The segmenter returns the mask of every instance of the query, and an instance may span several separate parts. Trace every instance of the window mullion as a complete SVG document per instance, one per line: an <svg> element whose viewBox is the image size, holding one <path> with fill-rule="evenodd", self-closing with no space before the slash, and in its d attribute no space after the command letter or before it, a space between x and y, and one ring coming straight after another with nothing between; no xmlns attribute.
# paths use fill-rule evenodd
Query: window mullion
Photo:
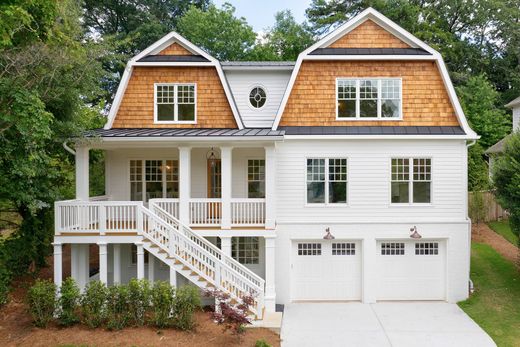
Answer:
<svg viewBox="0 0 520 347"><path fill-rule="evenodd" d="M409 161L409 192L410 190L409 199L409 203L413 203L413 181L414 183L413 172L414 168L413 167L413 158L410 158Z"/></svg>
<svg viewBox="0 0 520 347"><path fill-rule="evenodd" d="M146 199L146 168L145 163L146 165L146 160L143 159L141 162L142 172L142 202L145 203Z"/></svg>
<svg viewBox="0 0 520 347"><path fill-rule="evenodd" d="M164 158L161 163L162 163L162 169L161 167L162 177L162 197L165 198L166 198L166 161Z"/></svg>
<svg viewBox="0 0 520 347"><path fill-rule="evenodd" d="M327 205L329 202L329 186L328 181L329 177L329 163L328 158L325 158L325 174L324 178L325 190L325 197L324 201Z"/></svg>
<svg viewBox="0 0 520 347"><path fill-rule="evenodd" d="M382 83L381 79L379 79L377 85L378 85L377 96L377 118L381 118L382 106L382 93L381 89Z"/></svg>
<svg viewBox="0 0 520 347"><path fill-rule="evenodd" d="M174 85L174 121L178 122L178 85Z"/></svg>
<svg viewBox="0 0 520 347"><path fill-rule="evenodd" d="M360 118L360 80L356 80L356 118Z"/></svg>

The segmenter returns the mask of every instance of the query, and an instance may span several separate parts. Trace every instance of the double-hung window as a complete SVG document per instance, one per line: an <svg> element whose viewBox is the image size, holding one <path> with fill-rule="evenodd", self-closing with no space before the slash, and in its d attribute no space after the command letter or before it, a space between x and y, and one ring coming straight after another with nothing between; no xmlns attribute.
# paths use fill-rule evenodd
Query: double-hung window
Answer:
<svg viewBox="0 0 520 347"><path fill-rule="evenodd" d="M248 175L247 179L248 189L248 198L265 198L265 160L261 159L248 159Z"/></svg>
<svg viewBox="0 0 520 347"><path fill-rule="evenodd" d="M307 204L319 203L338 204L347 203L347 158L308 158L306 163L307 167Z"/></svg>
<svg viewBox="0 0 520 347"><path fill-rule="evenodd" d="M431 203L431 158L392 158L391 163L391 203Z"/></svg>
<svg viewBox="0 0 520 347"><path fill-rule="evenodd" d="M195 123L196 119L196 84L155 84L155 121L158 123Z"/></svg>
<svg viewBox="0 0 520 347"><path fill-rule="evenodd" d="M130 160L130 197L131 201L141 201L146 202L150 199L157 198L178 198L179 182L178 160Z"/></svg>
<svg viewBox="0 0 520 347"><path fill-rule="evenodd" d="M382 79L372 78L361 79L343 78L339 78L336 83L337 109L337 120L360 119L397 119L401 118L401 80L396 78L386 78Z"/></svg>

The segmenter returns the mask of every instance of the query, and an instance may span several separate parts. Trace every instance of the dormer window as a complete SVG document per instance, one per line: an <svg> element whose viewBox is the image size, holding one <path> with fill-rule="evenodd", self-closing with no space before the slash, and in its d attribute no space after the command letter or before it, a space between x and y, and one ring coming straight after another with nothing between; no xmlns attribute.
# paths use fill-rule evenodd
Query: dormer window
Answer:
<svg viewBox="0 0 520 347"><path fill-rule="evenodd" d="M192 124L196 123L196 84L169 84L155 84L155 123L162 123L166 124L171 123L185 123Z"/></svg>
<svg viewBox="0 0 520 347"><path fill-rule="evenodd" d="M258 86L253 88L250 92L249 97L249 101L252 107L256 108L257 109L261 108L265 105L266 99L266 93L264 89L264 88Z"/></svg>
<svg viewBox="0 0 520 347"><path fill-rule="evenodd" d="M396 78L376 79L372 78L362 79L340 78L336 82L337 89L336 93L337 97L337 120L350 120L361 119L365 120L376 119L398 119L402 118L401 105L402 100L401 95L401 80Z"/></svg>

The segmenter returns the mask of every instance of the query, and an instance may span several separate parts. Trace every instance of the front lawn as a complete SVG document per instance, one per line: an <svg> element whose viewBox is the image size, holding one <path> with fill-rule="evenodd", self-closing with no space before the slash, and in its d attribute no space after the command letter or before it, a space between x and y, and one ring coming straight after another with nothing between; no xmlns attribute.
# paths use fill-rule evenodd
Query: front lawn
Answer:
<svg viewBox="0 0 520 347"><path fill-rule="evenodd" d="M497 233L516 246L518 246L519 239L518 235L514 234L512 231L508 220L504 220L500 221L496 221L490 222L488 224L490 227L492 229Z"/></svg>
<svg viewBox="0 0 520 347"><path fill-rule="evenodd" d="M460 307L486 331L499 346L520 346L520 274L518 269L509 261L505 259L490 246L482 243L474 243L472 247L471 266L471 278L474 283L476 291L468 300L459 303Z"/></svg>

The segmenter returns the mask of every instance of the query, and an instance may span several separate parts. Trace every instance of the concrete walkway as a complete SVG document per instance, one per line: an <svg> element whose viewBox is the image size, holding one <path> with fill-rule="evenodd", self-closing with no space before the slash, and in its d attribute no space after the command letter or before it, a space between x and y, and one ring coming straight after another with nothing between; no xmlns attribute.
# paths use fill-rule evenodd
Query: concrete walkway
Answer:
<svg viewBox="0 0 520 347"><path fill-rule="evenodd" d="M323 346L327 347L340 346L374 346L381 347L385 346L402 347L408 346L471 347L486 347L496 346L490 337L470 318L455 304L432 302L393 302L389 303L366 304L358 303L297 303L286 305L282 324L281 337L283 347Z"/></svg>

